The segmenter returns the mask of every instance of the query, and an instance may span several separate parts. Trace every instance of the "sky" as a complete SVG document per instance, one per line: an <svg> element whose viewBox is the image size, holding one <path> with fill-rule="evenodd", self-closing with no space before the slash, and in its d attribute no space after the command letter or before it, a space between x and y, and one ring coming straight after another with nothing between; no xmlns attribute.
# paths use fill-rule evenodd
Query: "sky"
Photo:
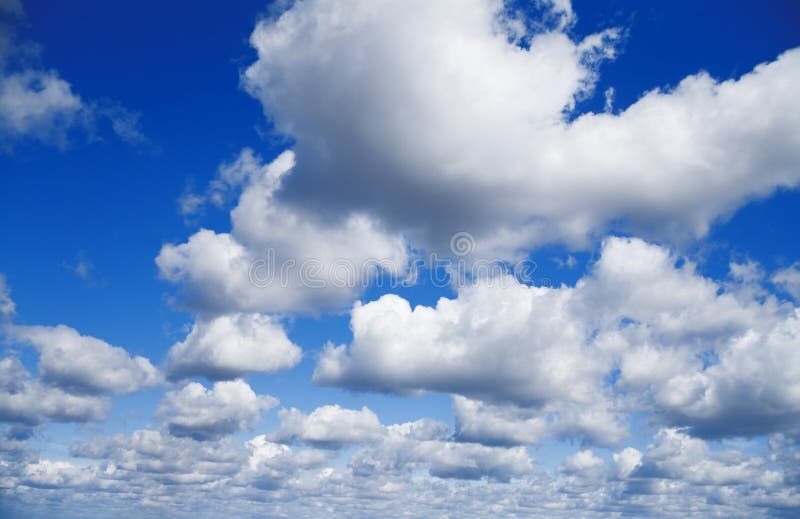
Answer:
<svg viewBox="0 0 800 519"><path fill-rule="evenodd" d="M511 0L309 0L265 2L53 2L0 0L0 517L218 517L226 513L244 517L617 517L793 517L800 514L800 254L796 222L800 220L800 7L794 2Z"/></svg>

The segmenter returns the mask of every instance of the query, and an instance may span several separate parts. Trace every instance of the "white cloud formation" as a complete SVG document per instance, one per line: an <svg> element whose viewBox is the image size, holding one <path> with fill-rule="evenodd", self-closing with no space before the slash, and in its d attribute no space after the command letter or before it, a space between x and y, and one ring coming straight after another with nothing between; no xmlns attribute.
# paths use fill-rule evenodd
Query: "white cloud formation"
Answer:
<svg viewBox="0 0 800 519"><path fill-rule="evenodd" d="M520 21L536 24L497 0L395 3L369 0L344 4L326 0L295 2L281 15L259 22L250 38L259 58L241 76L245 88L262 103L270 120L293 140L298 164L281 197L325 213L362 210L380 217L389 228L405 231L417 246L445 249L452 232L467 229L479 238L479 253L508 255L543 242L564 241L580 247L612 226L657 237L680 238L704 236L710 224L752 198L766 196L779 187L795 187L800 179L800 108L793 98L800 85L800 50L790 50L737 79L718 81L703 72L685 77L673 89L652 89L620 113L574 114L575 101L592 92L600 60L614 56L615 29L573 41L567 30L573 17L569 2L553 2L549 8L562 22L520 37Z"/></svg>
<svg viewBox="0 0 800 519"><path fill-rule="evenodd" d="M242 380L216 382L210 390L195 382L189 383L180 390L167 392L155 415L164 419L171 434L180 437L188 437L198 440L217 439L229 434L255 427L261 419L261 413L278 405L278 400L270 396L258 395Z"/></svg>
<svg viewBox="0 0 800 519"><path fill-rule="evenodd" d="M797 342L799 334L797 310L771 296L754 298L750 285L721 284L697 274L693 263L682 260L666 249L637 239L611 238L604 242L600 258L589 273L572 287L545 288L521 285L509 279L483 280L460 289L457 299L441 298L435 307L412 306L399 296L386 295L368 304L356 304L351 314L352 342L349 346L326 346L313 376L319 384L404 393L426 390L463 395L454 399L459 434L465 438L492 443L527 443L542 436L581 437L593 444L615 444L625 436L624 414L635 409L655 411L657 419L678 425L686 425L702 436L755 435L800 428L800 403Z"/></svg>
<svg viewBox="0 0 800 519"><path fill-rule="evenodd" d="M86 395L74 395L57 388L50 387L32 378L20 361L13 357L0 358L0 421L30 425L37 425L47 420L59 422L79 422L100 421L106 417L111 403L105 398Z"/></svg>
<svg viewBox="0 0 800 519"><path fill-rule="evenodd" d="M280 410L279 415L281 420L279 429L271 437L272 441L284 442L299 441L314 446L326 448L339 448L352 444L358 444L374 442L382 438L386 432L375 413L366 407L359 410L344 409L337 405L327 405L318 408L307 415L295 408Z"/></svg>
<svg viewBox="0 0 800 519"><path fill-rule="evenodd" d="M157 484L176 485L191 485L214 481L235 475L244 461L244 455L236 446L226 439L218 441L199 441L186 437L176 437L158 430L143 429L135 431L129 436L117 435L110 437L100 437L72 445L69 452L75 457L109 461L110 477L123 483L127 481L142 484L149 478L153 478Z"/></svg>
<svg viewBox="0 0 800 519"><path fill-rule="evenodd" d="M285 445L269 441L265 435L260 435L245 443L249 454L246 465L237 475L236 481L241 484L251 485L262 490L274 490L286 485L287 480L298 475L301 471L319 467L328 461L325 454L316 450L305 450L297 452Z"/></svg>
<svg viewBox="0 0 800 519"><path fill-rule="evenodd" d="M290 341L280 323L275 319L265 315L235 313L207 319L200 318L194 323L190 332L184 340L173 345L169 351L165 369L171 379L179 379L200 375L213 380L238 378L248 373L261 372L269 373L293 367L301 360L301 349Z"/></svg>
<svg viewBox="0 0 800 519"><path fill-rule="evenodd" d="M29 343L39 351L39 376L43 381L70 391L97 393L107 392L122 393L130 393L158 384L161 380L160 374L147 358L140 356L132 356L125 350L93 337L82 335L74 329L64 325L52 327L44 326L24 326L14 325L7 329L8 335L17 340Z"/></svg>
<svg viewBox="0 0 800 519"><path fill-rule="evenodd" d="M242 185L243 189L237 205L231 212L232 233L218 233L204 229L191 236L185 244L164 244L156 260L161 276L182 286L187 303L194 308L213 312L242 311L253 312L314 311L345 306L364 289L380 269L398 277L405 272L408 259L405 242L401 234L386 234L378 222L365 214L352 212L340 218L326 218L313 214L306 208L285 203L276 196L284 180L294 167L294 154L286 151L266 166L248 150L244 150L235 163L221 167L219 184L233 188Z"/></svg>
<svg viewBox="0 0 800 519"><path fill-rule="evenodd" d="M405 473L426 467L432 476L443 478L468 479L480 479L484 477L501 481L506 481L530 473L533 467L532 461L523 447L508 448L487 446L475 443L454 442L447 439L443 433L447 432L447 428L429 420L420 421L390 426L383 441L375 446L366 448L353 455L348 463L351 470L360 477L369 477L387 473Z"/></svg>
<svg viewBox="0 0 800 519"><path fill-rule="evenodd" d="M669 428L660 430L654 437L655 443L649 446L641 461L641 465L632 473L630 477L671 479L694 485L727 485L750 484L766 486L774 486L782 483L782 475L777 471L765 469L766 460L762 458L751 458L740 452L732 451L712 453L705 441L690 436L678 429Z"/></svg>
<svg viewBox="0 0 800 519"><path fill-rule="evenodd" d="M792 296L796 302L800 302L800 263L796 263L775 273L771 279L773 283Z"/></svg>
<svg viewBox="0 0 800 519"><path fill-rule="evenodd" d="M429 420L387 426L385 439L356 452L290 448L261 435L242 443L226 438L215 441L197 441L154 430L137 430L129 436L100 437L71 446L70 453L85 459L78 463L33 458L12 463L0 463L0 477L6 493L5 508L38 511L43 497L49 508L67 514L87 503L97 512L135 506L159 514L201 517L228 515L259 517L266 515L366 517L386 516L399 511L416 516L436 516L454 508L464 515L489 516L607 517L624 513L640 516L684 517L688 515L749 517L781 512L789 516L800 507L800 495L791 478L797 450L791 438L779 435L772 438L765 456L750 455L738 450L720 450L677 429L662 429L644 454L630 447L614 453L608 461L587 448L573 453L552 470L534 470L522 448L506 449L450 441L446 425Z"/></svg>
<svg viewBox="0 0 800 519"><path fill-rule="evenodd" d="M0 79L0 128L15 137L30 135L45 141L53 141L60 146L65 146L68 130L81 122L83 103L79 97L73 93L70 84L62 79L53 71L46 72L33 70L27 70L23 72L11 74Z"/></svg>

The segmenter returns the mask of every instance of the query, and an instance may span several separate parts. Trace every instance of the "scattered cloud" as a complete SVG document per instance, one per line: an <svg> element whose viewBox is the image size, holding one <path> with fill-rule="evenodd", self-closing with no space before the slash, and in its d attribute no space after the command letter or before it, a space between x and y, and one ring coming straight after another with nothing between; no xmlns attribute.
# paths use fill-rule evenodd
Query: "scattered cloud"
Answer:
<svg viewBox="0 0 800 519"><path fill-rule="evenodd" d="M71 392L100 393L131 393L161 383L161 375L148 359L141 356L132 356L125 350L93 337L82 335L74 329L64 325L52 326L25 326L15 325L8 328L7 333L13 339L31 344L40 354L38 365L39 375L43 381Z"/></svg>
<svg viewBox="0 0 800 519"><path fill-rule="evenodd" d="M96 138L96 128L99 123L108 123L118 138L132 144L142 144L148 141L139 128L139 114L132 112L115 102L107 100L86 101L77 94L70 83L61 77L57 71L40 66L38 52L30 52L30 42L17 42L16 27L25 17L21 2L7 1L0 10L0 151L10 151L17 142L23 139L32 139L64 149L74 135L80 134L90 139Z"/></svg>
<svg viewBox="0 0 800 519"><path fill-rule="evenodd" d="M261 420L261 412L270 409L278 404L278 400L273 397L256 395L247 383L241 380L216 382L210 390L195 382L189 383L180 390L167 392L157 411L157 415L165 420L170 434L180 437L188 437L198 440L216 439L243 430L252 429Z"/></svg>
<svg viewBox="0 0 800 519"><path fill-rule="evenodd" d="M184 341L177 343L169 350L165 368L169 377L174 380L196 376L203 376L211 380L217 380L238 378L248 373L263 372L269 373L293 367L301 360L301 349L291 342L280 324L276 319L260 314L228 314L209 319L199 319L194 323L190 332Z"/></svg>

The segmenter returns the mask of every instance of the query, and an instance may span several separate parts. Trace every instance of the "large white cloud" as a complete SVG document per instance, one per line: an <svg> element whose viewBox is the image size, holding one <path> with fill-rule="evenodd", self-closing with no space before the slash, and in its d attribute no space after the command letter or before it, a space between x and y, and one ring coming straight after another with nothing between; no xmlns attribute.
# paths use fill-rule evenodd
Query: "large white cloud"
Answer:
<svg viewBox="0 0 800 519"><path fill-rule="evenodd" d="M194 308L215 312L236 310L269 312L312 311L345 306L364 289L380 270L399 277L405 272L408 261L405 241L401 235L384 233L380 223L366 214L351 212L340 217L321 217L304 208L288 206L277 196L285 177L294 167L294 154L286 151L269 164L264 164L248 150L244 150L235 163L221 167L220 178L209 196L212 201L218 197L222 185L229 189L244 187L237 204L231 214L233 228L231 233L218 233L203 229L192 235L185 244L164 244L156 260L161 275L170 281L182 284L187 303Z"/></svg>
<svg viewBox="0 0 800 519"><path fill-rule="evenodd" d="M47 420L59 422L78 422L99 421L105 418L110 407L109 399L88 395L74 395L57 388L50 387L33 378L18 359L11 357L0 358L0 421L30 425L37 425Z"/></svg>
<svg viewBox="0 0 800 519"><path fill-rule="evenodd" d="M23 326L16 325L8 327L7 332L12 338L29 343L39 351L39 374L42 380L70 391L130 393L160 383L161 376L149 360L141 356L132 356L125 350L93 337L82 335L74 329L64 325L52 327L44 326Z"/></svg>
<svg viewBox="0 0 800 519"><path fill-rule="evenodd" d="M635 409L655 411L657 419L673 424L691 426L694 432L705 436L754 435L800 428L800 373L796 371L798 331L796 309L769 296L755 296L752 287L732 281L723 285L696 273L693 263L681 260L667 249L635 239L611 238L604 243L601 255L589 274L570 287L546 288L520 285L511 279L482 280L461 288L456 299L441 298L435 307L411 306L403 299L390 294L368 304L356 304L351 314L352 344L325 347L313 377L320 384L405 393L426 390L464 395L455 399L458 431L462 437L489 443L526 443L547 435L578 437L599 444L616 443L625 436L624 415Z"/></svg>
<svg viewBox="0 0 800 519"><path fill-rule="evenodd" d="M167 392L157 411L157 416L164 419L171 434L181 437L190 437L197 440L217 439L226 435L243 430L252 429L261 420L261 412L270 409L278 404L278 400L270 396L257 395L248 384L241 380L215 382L211 390L196 382L189 383L180 390Z"/></svg>
<svg viewBox="0 0 800 519"><path fill-rule="evenodd" d="M204 376L213 380L238 378L248 373L259 372L272 372L293 367L301 360L301 349L291 342L279 322L275 319L259 314L245 314L237 313L224 315L214 318L197 320L185 340L177 343L169 350L166 365L166 369L170 378L177 379L195 376Z"/></svg>
<svg viewBox="0 0 800 519"><path fill-rule="evenodd" d="M501 0L485 0L396 3L368 0L343 4L328 0L297 2L279 16L259 22L250 38L259 58L242 75L244 87L263 103L266 115L295 142L297 166L281 197L288 203L336 215L359 209L378 216L391 228L406 231L417 245L444 248L451 233L466 229L479 237L479 252L512 255L516 249L557 240L580 246L612 225L661 237L702 236L712 222L753 197L765 196L780 187L795 187L800 177L800 108L793 98L800 85L800 50L791 50L739 78L719 81L702 72L686 77L670 90L653 89L620 113L583 114L570 121L575 101L592 90L599 60L614 56L615 30L572 41L565 23L521 36L525 15L514 16ZM555 2L562 22L569 2Z"/></svg>

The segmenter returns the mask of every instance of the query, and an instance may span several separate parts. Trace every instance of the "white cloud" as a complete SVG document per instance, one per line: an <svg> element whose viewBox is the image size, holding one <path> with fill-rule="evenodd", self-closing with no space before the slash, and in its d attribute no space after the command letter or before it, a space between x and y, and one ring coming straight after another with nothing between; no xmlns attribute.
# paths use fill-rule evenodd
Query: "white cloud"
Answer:
<svg viewBox="0 0 800 519"><path fill-rule="evenodd" d="M586 443L597 445L615 445L628 436L626 423L610 398L599 398L594 401L576 404L557 400L540 407L531 408L512 404L502 404L498 405L454 395L453 400L457 436L460 440L478 442L486 444L513 445L537 443L542 439L552 437L568 439L580 438Z"/></svg>
<svg viewBox="0 0 800 519"><path fill-rule="evenodd" d="M78 488L86 486L95 481L95 475L92 470L79 467L72 463L68 462L47 460L45 459L26 465L21 478L21 483L26 486L42 488Z"/></svg>
<svg viewBox="0 0 800 519"><path fill-rule="evenodd" d="M104 419L110 407L110 402L105 398L83 395L74 395L57 388L49 387L30 377L30 374L15 357L0 358L0 421L33 425L49 420L59 422L78 422L99 421Z"/></svg>
<svg viewBox="0 0 800 519"><path fill-rule="evenodd" d="M71 86L52 71L47 72L29 70L0 78L0 128L16 137L27 135L31 135L45 141L52 141L61 146L66 145L67 131L73 126L81 123L83 104L80 98L72 92Z"/></svg>
<svg viewBox="0 0 800 519"><path fill-rule="evenodd" d="M253 485L257 488L269 490L279 488L285 485L287 481L305 469L318 467L328 461L323 452L315 450L307 450L296 452L289 447L285 445L269 441L265 435L259 435L246 443L246 447L249 452L247 463L237 476L237 483Z"/></svg>
<svg viewBox="0 0 800 519"><path fill-rule="evenodd" d="M232 187L244 184L237 206L231 211L232 233L218 233L204 229L191 236L185 244L165 244L155 261L163 278L182 285L188 304L194 308L216 312L243 311L253 312L314 311L345 306L364 289L375 274L377 263L392 275L399 276L405 272L408 261L405 242L401 234L386 234L378 222L366 214L352 212L340 218L315 215L302 205L294 205L280 200L277 196L284 179L294 168L294 154L286 151L266 166L248 150L244 150L235 163L221 168L221 185Z"/></svg>
<svg viewBox="0 0 800 519"><path fill-rule="evenodd" d="M281 410L279 414L281 420L279 429L271 436L271 440L280 442L297 441L314 446L326 448L340 448L350 444L358 444L374 442L382 438L386 433L376 414L366 407L359 410L344 409L337 405L327 405L318 408L307 415L295 408Z"/></svg>
<svg viewBox="0 0 800 519"><path fill-rule="evenodd" d="M7 283L4 275L0 274L0 316L8 318L14 315L16 308L15 304L11 296L11 291Z"/></svg>
<svg viewBox="0 0 800 519"><path fill-rule="evenodd" d="M572 15L563 1L551 8L564 23L522 38L529 46L519 46L520 16L495 0L394 3L372 0L342 4L326 0L295 2L281 15L258 22L250 40L259 57L242 75L243 86L262 103L269 118L296 143L297 167L282 196L325 214L364 210L380 218L388 227L408 233L415 245L445 249L452 232L467 229L479 238L479 253L511 256L519 249L557 240L580 246L612 226L657 237L680 238L704 236L710 224L749 200L798 183L800 108L793 98L800 85L800 50L791 50L737 79L718 81L703 72L686 77L670 90L653 89L620 113L574 114L575 101L593 91L599 60L614 56L614 29L574 42L566 31Z"/></svg>
<svg viewBox="0 0 800 519"><path fill-rule="evenodd" d="M407 473L426 466L430 475L441 478L472 479L488 478L500 481L508 481L512 478L520 477L531 472L533 467L532 461L523 447L504 448L471 443L450 441L442 436L443 428L428 420L389 426L387 436L376 446L366 448L353 455L348 463L353 472L362 477L370 477L388 473Z"/></svg>
<svg viewBox="0 0 800 519"><path fill-rule="evenodd" d="M654 437L655 443L649 446L641 461L641 465L633 472L632 477L673 479L686 483L700 485L730 485L747 484L771 486L782 483L780 473L765 469L766 460L762 458L751 458L739 451L732 451L712 453L705 441L691 437L679 429L662 429Z"/></svg>
<svg viewBox="0 0 800 519"><path fill-rule="evenodd" d="M559 471L570 474L585 474L591 472L596 472L600 470L605 470L605 463L603 459L596 456L591 449L585 449L576 453L565 458L565 459L559 467Z"/></svg>
<svg viewBox="0 0 800 519"><path fill-rule="evenodd" d="M278 400L273 397L256 395L247 383L241 380L216 382L210 390L198 383L191 382L178 391L167 392L156 413L159 417L164 419L171 434L181 437L188 437L198 440L216 439L243 430L251 429L259 423L262 411L268 410L278 405Z"/></svg>
<svg viewBox="0 0 800 519"><path fill-rule="evenodd" d="M259 372L272 372L293 367L301 360L301 349L291 342L280 324L276 319L259 314L229 314L208 319L198 318L185 340L177 343L169 350L166 365L166 369L170 378L177 379L201 375L213 380L238 378L248 373Z"/></svg>
<svg viewBox="0 0 800 519"><path fill-rule="evenodd" d="M175 437L162 431L144 429L135 431L129 436L117 435L110 437L99 437L70 446L70 453L76 457L108 461L112 479L144 485L149 477L154 479L158 484L177 485L189 485L219 480L226 477L231 477L239 471L246 456L235 445L225 439L218 441L199 441L186 437ZM133 485L126 485L127 490L131 489Z"/></svg>
<svg viewBox="0 0 800 519"><path fill-rule="evenodd" d="M39 351L40 355L38 366L41 379L46 382L71 391L129 393L158 384L162 377L149 360L141 356L132 356L122 348L111 345L97 338L81 335L74 329L61 324L54 327L40 326L15 326L8 327L7 332L12 338L29 343Z"/></svg>
<svg viewBox="0 0 800 519"><path fill-rule="evenodd" d="M84 101L73 89L72 85L61 77L57 71L38 66L38 52L30 53L31 42L16 42L16 25L24 19L24 13L21 3L13 1L0 6L4 19L0 19L0 151L10 150L15 142L24 138L31 138L63 148L69 143L72 133L76 132L94 138L97 123L107 121L115 134L121 139L130 143L143 143L147 141L139 129L139 115L109 101Z"/></svg>
<svg viewBox="0 0 800 519"><path fill-rule="evenodd" d="M642 459L642 453L636 449L631 447L627 447L620 452L612 454L612 458L615 470L615 476L622 479L627 478L635 469L641 465Z"/></svg>
<svg viewBox="0 0 800 519"><path fill-rule="evenodd" d="M800 302L800 263L796 263L775 273L771 279L773 283L792 296L796 302Z"/></svg>
<svg viewBox="0 0 800 519"><path fill-rule="evenodd" d="M319 384L404 393L428 390L461 395L473 400L455 399L459 435L488 443L525 443L546 436L580 437L591 443L611 445L625 437L624 414L635 409L655 411L657 418L670 424L687 425L702 436L753 435L798 428L800 405L795 341L799 331L794 309L772 297L754 298L750 285L720 284L697 274L693 263L680 259L666 249L635 239L611 238L604 243L600 258L589 273L572 287L545 288L521 285L511 280L484 280L460 289L457 299L440 299L435 307L412 306L399 296L387 295L367 304L356 304L351 313L353 340L349 346L326 346L313 376Z"/></svg>

